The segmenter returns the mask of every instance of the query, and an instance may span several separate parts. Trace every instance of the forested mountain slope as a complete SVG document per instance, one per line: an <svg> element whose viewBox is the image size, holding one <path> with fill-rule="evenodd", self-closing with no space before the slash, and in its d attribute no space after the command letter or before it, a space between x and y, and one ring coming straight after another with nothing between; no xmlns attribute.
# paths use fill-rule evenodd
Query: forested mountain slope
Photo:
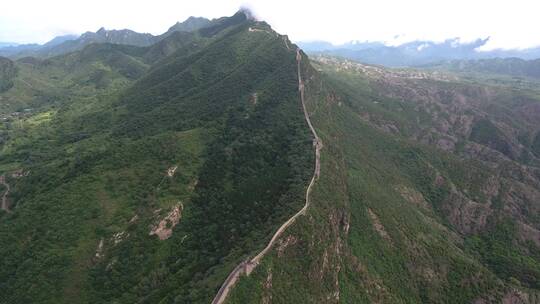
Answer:
<svg viewBox="0 0 540 304"><path fill-rule="evenodd" d="M6 58L0 57L0 93L9 90L13 85L13 79L16 75L16 69L14 63L10 60Z"/></svg>
<svg viewBox="0 0 540 304"><path fill-rule="evenodd" d="M540 270L539 195L539 165L534 142L538 136L539 95L537 91L525 91L504 87L474 84L437 73L385 69L322 56L314 64L315 68L305 64L307 104L314 124L324 143L321 155L321 177L314 191L311 210L283 236L273 252L250 276L241 280L229 299L229 303L500 303L538 303Z"/></svg>
<svg viewBox="0 0 540 304"><path fill-rule="evenodd" d="M127 83L117 89L111 86L96 89L97 97L75 96L53 108L13 119L7 126L7 142L3 145L1 169L12 189L9 195L11 212L2 214L0 223L1 253L4 262L0 271L1 301L8 303L74 303L193 302L208 303L234 264L264 245L278 225L302 206L305 188L311 176L313 162L312 143L302 112L297 90L295 51L288 48L286 38L275 33L265 24L250 20L241 12L200 34L197 45L182 49L148 67L142 57L152 50L121 47L105 44L67 55L77 58L73 66L68 58L54 57L51 64L61 60L67 64L62 67L74 79L87 60L91 67L102 66L116 80L126 78ZM143 72L132 85L123 63L135 71Z"/></svg>
<svg viewBox="0 0 540 304"><path fill-rule="evenodd" d="M233 270L262 251L280 226L294 218L248 275L243 274L223 300L227 303L534 303L540 302L540 217L540 93L534 86L516 87L514 81L497 85L479 78L475 81L438 71L393 70L325 57L312 59L263 22L254 20L244 11L216 20L192 32L175 32L146 47L101 43L48 59L24 58L0 62L0 79L10 83L1 94L0 190L6 199L5 210L0 211L0 303L210 303ZM312 179L309 204L305 192Z"/></svg>

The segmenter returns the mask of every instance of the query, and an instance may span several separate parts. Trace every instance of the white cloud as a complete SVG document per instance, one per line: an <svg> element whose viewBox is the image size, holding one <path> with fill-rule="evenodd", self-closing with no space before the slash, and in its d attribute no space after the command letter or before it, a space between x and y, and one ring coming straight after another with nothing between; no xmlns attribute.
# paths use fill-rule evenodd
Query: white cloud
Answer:
<svg viewBox="0 0 540 304"><path fill-rule="evenodd" d="M417 51L422 51L424 49L429 47L430 45L426 43L425 43L423 44L422 44L417 47Z"/></svg>
<svg viewBox="0 0 540 304"><path fill-rule="evenodd" d="M89 30L95 31L102 26L111 29L129 28L140 32L161 33L171 25L192 15L213 18L233 14L241 5L251 7L259 18L267 21L278 31L288 35L294 40L326 40L337 43L353 40L395 42L397 34L400 42L421 39L437 41L458 37L463 41L471 41L477 38L492 37L484 49L499 48L521 48L540 45L540 19L536 16L540 9L540 2L536 0L516 0L508 1L486 0L455 0L451 1L423 0L365 0L355 1L335 0L331 1L283 0L196 0L191 1L177 0L130 1L126 0L20 0L3 2L0 14L0 41L32 42L44 42L56 35L67 33L79 33Z"/></svg>

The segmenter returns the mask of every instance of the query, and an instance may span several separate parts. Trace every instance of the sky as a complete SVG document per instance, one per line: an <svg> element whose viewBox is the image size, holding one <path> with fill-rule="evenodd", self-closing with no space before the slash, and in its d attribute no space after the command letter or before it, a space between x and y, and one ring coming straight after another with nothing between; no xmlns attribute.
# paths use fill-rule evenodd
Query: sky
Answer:
<svg viewBox="0 0 540 304"><path fill-rule="evenodd" d="M43 43L58 35L75 34L97 30L102 26L108 29L128 29L155 34L164 33L170 26L191 16L213 18L232 15L241 7L249 7L259 19L267 21L279 33L288 35L294 42L303 41L325 40L337 44L353 40L364 41L381 41L392 45L415 40L429 40L438 42L455 37L465 42L490 37L489 42L482 48L486 50L499 48L508 49L540 46L540 0L444 0L334 0L328 1L300 0L130 0L2 0L0 15L0 42Z"/></svg>

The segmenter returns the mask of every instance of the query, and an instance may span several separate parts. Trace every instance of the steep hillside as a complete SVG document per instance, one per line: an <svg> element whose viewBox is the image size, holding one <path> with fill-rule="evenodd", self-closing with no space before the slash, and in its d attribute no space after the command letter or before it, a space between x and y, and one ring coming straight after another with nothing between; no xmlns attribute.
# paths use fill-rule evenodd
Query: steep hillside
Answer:
<svg viewBox="0 0 540 304"><path fill-rule="evenodd" d="M321 153L321 177L314 189L311 208L278 242L273 251L249 277L242 277L226 303L502 303L537 303L540 299L538 280L540 276L540 228L538 220L539 180L538 160L531 156L531 144L513 142L517 137L524 141L536 136L539 126L535 110L540 103L537 92L510 91L506 88L473 85L442 74L400 70L390 70L329 58L320 58L316 65L318 72L306 63L303 67L308 108L313 122L325 145Z"/></svg>
<svg viewBox="0 0 540 304"><path fill-rule="evenodd" d="M212 21L208 19L201 17L194 17L192 16L182 22L177 22L176 24L169 28L167 32L162 35L163 36L167 36L175 32L194 32L200 29L208 26L211 25Z"/></svg>
<svg viewBox="0 0 540 304"><path fill-rule="evenodd" d="M16 75L17 71L13 62L10 60L6 58L0 57L0 93L4 92L10 89L13 85L13 79Z"/></svg>
<svg viewBox="0 0 540 304"><path fill-rule="evenodd" d="M149 49L100 44L49 61L37 61L37 66L63 64L62 68L74 77L91 67L100 66L115 79L137 77L135 83L116 87L106 86L92 98L74 95L56 108L18 118L11 124L0 162L1 171L9 187L9 211L0 215L0 253L5 261L0 271L1 302L62 303L134 303L208 303L235 263L265 246L274 230L303 206L305 189L311 177L313 154L310 132L305 121L297 89L295 50L290 49L286 38L275 33L268 25L250 20L241 12L232 17L220 19L211 30L200 34L206 42L180 49L146 69L144 61L138 61Z"/></svg>
<svg viewBox="0 0 540 304"><path fill-rule="evenodd" d="M99 43L91 44L78 51L45 59L30 57L23 57L13 62L8 59L3 59L3 66L16 68L16 74L10 69L6 69L6 83L11 84L10 90L5 89L1 97L4 102L0 104L0 113L5 115L30 109L36 111L43 106L51 106L83 96L92 98L106 91L116 91L127 86L140 77L151 67L167 57L176 53L175 58L186 56L204 47L213 38L203 37L196 33L184 32L175 32L158 42L147 47L140 47L107 43Z"/></svg>

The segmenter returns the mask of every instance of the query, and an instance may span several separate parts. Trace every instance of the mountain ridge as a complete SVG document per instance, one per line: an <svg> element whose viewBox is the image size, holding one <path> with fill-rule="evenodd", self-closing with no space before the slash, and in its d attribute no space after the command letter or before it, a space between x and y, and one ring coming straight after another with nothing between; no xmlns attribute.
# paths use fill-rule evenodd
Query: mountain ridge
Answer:
<svg viewBox="0 0 540 304"><path fill-rule="evenodd" d="M182 22L178 22L169 28L165 33L155 36L148 33L139 33L128 29L118 30L107 30L103 27L94 32L85 32L79 36L71 35L59 36L42 45L34 44L18 45L14 46L0 47L0 56L19 58L31 56L46 58L55 56L79 50L92 43L107 43L120 44L144 47L152 45L160 41L176 32L194 32L207 26L211 25L213 21L202 17L195 17L191 16Z"/></svg>
<svg viewBox="0 0 540 304"><path fill-rule="evenodd" d="M536 79L540 78L540 59L529 60L513 57L507 58L496 58L472 60L456 60L437 63L425 66L422 66L423 68L442 69L454 72L477 73L491 74L504 75L514 77L532 78Z"/></svg>
<svg viewBox="0 0 540 304"><path fill-rule="evenodd" d="M339 45L334 45L325 41L305 42L306 43L299 42L300 46L306 49L307 53L318 54L324 54L342 57L370 64L379 64L390 67L412 67L435 63L443 61L460 60L473 60L498 58L517 57L526 60L530 60L540 58L540 48L536 47L525 49L506 50L498 49L487 51L483 51L477 50L488 42L489 38L476 40L471 42L463 42L458 38L438 42L419 40L396 45L388 45L382 42L362 42L354 41Z"/></svg>

